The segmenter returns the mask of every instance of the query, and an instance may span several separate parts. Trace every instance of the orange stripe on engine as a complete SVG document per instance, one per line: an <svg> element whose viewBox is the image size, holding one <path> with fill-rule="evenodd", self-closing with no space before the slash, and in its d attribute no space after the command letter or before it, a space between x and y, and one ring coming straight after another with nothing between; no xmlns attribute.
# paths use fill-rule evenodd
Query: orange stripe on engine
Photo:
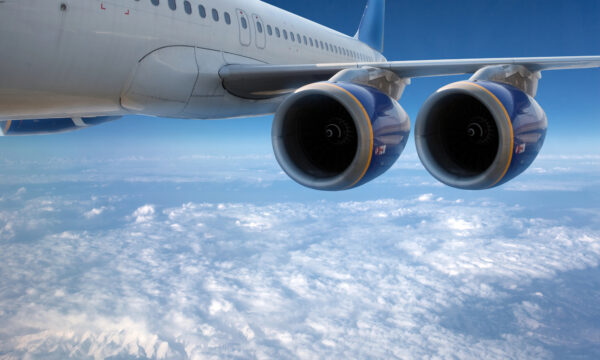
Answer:
<svg viewBox="0 0 600 360"><path fill-rule="evenodd" d="M494 186L504 178L509 169L512 160L514 144L514 137L512 123L511 119L506 109L499 99L490 91L484 87L480 85L470 82L463 82L463 83L472 85L483 90L491 96L501 107L507 119L510 130L510 149L509 160L502 174L489 188Z"/></svg>
<svg viewBox="0 0 600 360"><path fill-rule="evenodd" d="M3 130L4 133L6 134L9 130L11 126L12 122L12 120L8 120Z"/></svg>
<svg viewBox="0 0 600 360"><path fill-rule="evenodd" d="M347 94L358 104L364 115L367 120L368 125L369 129L369 138L370 142L369 151L369 156L368 161L366 166L363 170L360 176L350 185L346 188L351 188L359 182L365 175L367 171L370 166L372 160L373 146L374 139L373 138L373 131L372 127L371 120L366 110L360 101L351 93L345 89L341 87L331 83L321 83L323 84L334 87L341 90Z"/></svg>

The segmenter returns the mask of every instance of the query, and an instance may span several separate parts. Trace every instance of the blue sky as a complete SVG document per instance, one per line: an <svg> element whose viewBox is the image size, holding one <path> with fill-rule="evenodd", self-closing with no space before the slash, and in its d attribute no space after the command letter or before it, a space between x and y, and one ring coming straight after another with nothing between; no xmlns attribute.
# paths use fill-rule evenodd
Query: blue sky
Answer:
<svg viewBox="0 0 600 360"><path fill-rule="evenodd" d="M107 359L200 359L205 358L276 359L413 359L453 358L472 359L596 359L600 357L600 266L600 80L600 70L544 72L538 99L548 114L550 129L543 152L527 172L504 186L488 191L461 191L440 185L421 167L411 138L404 155L385 175L352 191L328 193L306 189L289 180L277 166L270 145L271 117L210 121L175 120L134 116L83 131L51 136L0 138L0 358ZM391 60L473 57L581 55L600 54L600 3L596 1L388 1L385 55ZM272 3L352 35L364 10L363 0L309 1L272 1ZM400 102L414 120L421 103L437 88L462 77L415 79Z"/></svg>

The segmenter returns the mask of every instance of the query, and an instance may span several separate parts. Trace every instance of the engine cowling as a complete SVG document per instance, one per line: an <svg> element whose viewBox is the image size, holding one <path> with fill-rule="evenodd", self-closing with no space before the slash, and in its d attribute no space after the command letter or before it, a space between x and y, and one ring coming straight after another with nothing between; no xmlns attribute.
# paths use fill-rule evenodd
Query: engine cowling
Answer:
<svg viewBox="0 0 600 360"><path fill-rule="evenodd" d="M463 189L487 189L506 183L527 169L537 156L544 142L547 126L547 117L534 98L513 86L503 83L488 81L462 81L445 86L428 98L419 113L415 127L416 148L424 167L438 180L450 186Z"/></svg>
<svg viewBox="0 0 600 360"><path fill-rule="evenodd" d="M307 187L322 190L342 190L357 187L377 177L390 168L400 155L406 144L410 133L410 121L407 114L397 101L373 87L346 82L321 82L308 85L299 89L285 100L276 112L272 128L272 140L276 158L282 168L293 180Z"/></svg>
<svg viewBox="0 0 600 360"><path fill-rule="evenodd" d="M81 118L77 117L71 118L56 118L46 119L24 120L10 120L0 121L0 130L4 136L35 135L39 135L52 134L73 131L115 120L120 118L120 116L102 116L100 117L87 117Z"/></svg>

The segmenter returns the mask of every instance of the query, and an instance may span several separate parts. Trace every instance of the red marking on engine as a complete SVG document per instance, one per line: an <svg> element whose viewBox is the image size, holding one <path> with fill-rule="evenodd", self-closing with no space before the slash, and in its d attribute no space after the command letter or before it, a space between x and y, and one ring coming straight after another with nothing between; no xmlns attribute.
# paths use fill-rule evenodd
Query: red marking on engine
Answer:
<svg viewBox="0 0 600 360"><path fill-rule="evenodd" d="M515 152L517 155L525 152L526 148L526 144L524 143L517 146L516 147Z"/></svg>
<svg viewBox="0 0 600 360"><path fill-rule="evenodd" d="M380 156L384 155L386 153L387 147L386 145L382 145L377 147L376 147L375 151L375 155Z"/></svg>

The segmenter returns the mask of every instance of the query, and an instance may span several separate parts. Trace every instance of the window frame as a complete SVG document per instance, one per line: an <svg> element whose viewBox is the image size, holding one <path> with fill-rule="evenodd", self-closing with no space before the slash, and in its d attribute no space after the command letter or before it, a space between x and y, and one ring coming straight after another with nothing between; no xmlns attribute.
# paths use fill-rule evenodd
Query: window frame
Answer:
<svg viewBox="0 0 600 360"><path fill-rule="evenodd" d="M215 22L219 22L220 20L220 18L218 10L216 8L212 8L211 15L212 13L212 18Z"/></svg>

